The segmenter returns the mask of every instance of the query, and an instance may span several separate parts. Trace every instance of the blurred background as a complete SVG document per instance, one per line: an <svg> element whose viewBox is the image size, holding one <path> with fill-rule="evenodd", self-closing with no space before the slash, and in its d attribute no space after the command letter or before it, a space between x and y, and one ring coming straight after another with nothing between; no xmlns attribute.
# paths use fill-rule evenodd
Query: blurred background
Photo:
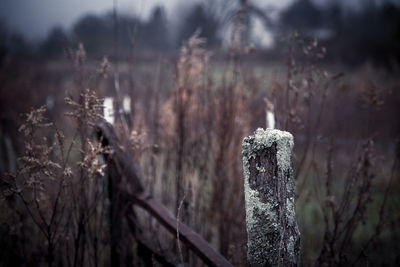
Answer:
<svg viewBox="0 0 400 267"><path fill-rule="evenodd" d="M246 266L246 237L241 150L241 140L259 128L274 124L277 129L291 131L295 140L293 159L296 183L296 213L302 238L302 261L304 265L331 266L363 265L396 266L400 265L400 254L396 247L400 239L400 201L398 173L400 121L400 3L396 0L205 0L131 1L127 0L69 1L41 0L1 0L0 7L0 170L3 174L0 220L0 266L64 265L69 266L111 266L112 241L107 229L109 201L107 185L96 172L89 175L97 178L83 183L82 164L77 164L90 147L85 145L86 139L94 140L89 117L72 119L63 115L89 99L88 88L104 106L98 111L116 129L125 147L136 163L146 189L177 215L181 205L181 219L203 237L236 266ZM72 175L71 183L85 188L76 193L75 203L91 203L97 207L93 217L87 218L83 214L91 212L90 205L70 205L67 190L62 209L56 193L64 188L44 181L38 203L29 179L44 179L43 166L30 173L21 157L28 155L43 161L43 154L49 160L60 163L59 180ZM190 266L202 266L202 262L188 250L178 251L175 238L163 231L155 220L144 214L139 216L143 231L163 250L173 252ZM25 125L32 122L33 114L41 114L54 124L51 129L38 128L38 136L24 134ZM149 265L141 260L133 238L121 236L129 252L123 265ZM63 145L59 150L36 155L28 145L39 139L50 147ZM71 157L61 157L69 151L76 149ZM31 112L44 105L45 111ZM76 213L73 223L66 219ZM47 236L39 230L48 227ZM66 140L59 142L60 131ZM43 218L42 214L50 214L50 219ZM92 160L102 161L98 154ZM81 235L77 229L85 229Z"/></svg>
<svg viewBox="0 0 400 267"><path fill-rule="evenodd" d="M99 1L95 3L76 1L66 3L42 0L33 2L17 0L1 2L1 12L2 54L23 54L49 59L62 56L62 45L75 45L81 41L94 58L106 55L112 56L113 47L116 40L122 56L127 55L133 42L137 50L150 52L170 52L177 51L183 43L197 28L201 28L201 37L207 38L207 48L220 49L229 45L233 18L237 3L233 1L180 1L176 0L164 1ZM284 32L296 30L302 34L317 37L330 51L327 61L359 65L369 61L379 64L393 67L391 62L398 59L398 17L399 7L395 0L354 0L348 1L334 0L300 1L289 0L281 1L265 1L248 2L249 13L248 17L247 42L254 45L259 49L274 56L279 49L279 40Z"/></svg>

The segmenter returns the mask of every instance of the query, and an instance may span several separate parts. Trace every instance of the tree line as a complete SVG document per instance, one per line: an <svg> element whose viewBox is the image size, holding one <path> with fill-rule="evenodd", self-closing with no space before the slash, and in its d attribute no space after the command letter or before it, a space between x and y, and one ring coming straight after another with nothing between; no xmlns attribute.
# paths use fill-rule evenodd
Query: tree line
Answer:
<svg viewBox="0 0 400 267"><path fill-rule="evenodd" d="M167 17L165 10L162 6L154 7L148 19L142 19L136 16L122 13L115 16L112 11L101 15L89 14L83 16L69 29L65 29L59 26L54 27L42 41L35 46L30 45L21 35L8 32L4 25L0 24L0 55L11 54L25 55L35 53L48 58L52 58L62 55L62 48L68 45L75 45L80 42L93 54L110 54L116 48L127 53L131 48L164 51L169 51L179 48L186 39L197 29L201 29L200 37L206 38L208 47L221 47L227 26L234 16L236 5L227 5L228 1L220 1L206 1L191 5L172 18ZM279 19L275 20L270 19L270 13L268 8L257 7L255 3L249 2L248 6L249 30L257 17L263 19L265 26L277 40L280 35L296 30L302 34L317 37L328 49L332 58L336 58L348 63L357 63L368 58L374 61L389 61L393 59L400 62L400 7L390 0L382 1L378 4L374 1L363 1L358 10L352 10L343 6L336 1L326 1L324 5L317 5L313 0L298 0L280 12Z"/></svg>

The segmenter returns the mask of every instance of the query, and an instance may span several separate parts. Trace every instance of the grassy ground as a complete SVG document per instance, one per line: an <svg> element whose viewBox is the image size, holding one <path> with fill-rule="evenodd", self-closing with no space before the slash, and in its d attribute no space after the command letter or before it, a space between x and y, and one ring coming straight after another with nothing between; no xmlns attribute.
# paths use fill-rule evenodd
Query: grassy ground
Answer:
<svg viewBox="0 0 400 267"><path fill-rule="evenodd" d="M41 66L16 66L19 70L12 79L3 73L1 79L4 94L2 116L2 131L13 138L15 150L21 155L24 150L20 135L15 134L22 121L18 114L45 103L49 95L54 96L55 106L46 113L66 135L66 144L70 143L77 124L61 115L69 109L64 102L65 95L78 99L81 88L94 89L99 96L130 95L132 100L132 111L127 120L119 123L115 126L124 141L123 146L132 153L132 159L138 162L146 189L157 197L176 215L176 203L183 200L185 208L180 218L203 236L237 266L245 265L246 240L241 153L241 140L259 127L265 127L266 97L275 105L278 128L291 131L295 137L294 166L299 175L296 181L296 214L302 236L302 259L305 266L314 264L326 242L324 238L327 232L325 214L329 216L328 223L333 223L335 216L329 213L331 204L339 206L344 196L350 197L348 206L338 226L342 227L350 219L357 204L357 197L365 193L365 208L357 212L356 223L349 240L341 237L333 242L334 264L351 264L380 225L379 234L357 264L395 266L399 261L395 247L400 238L398 205L400 201L399 190L398 169L392 169L396 148L395 138L398 129L397 108L399 101L398 87L400 83L397 76L366 65L357 69L324 63L312 69L306 62L297 64L310 67L303 70L285 65L285 61L272 63L257 61L229 62L219 61L205 64L202 52L192 48L196 53L181 55L179 61L173 56L158 57L151 61L118 63L120 89L115 90L116 64L112 64L107 78L99 78L98 68L101 61L91 61L79 68L60 61L48 62ZM145 215L140 215L140 220L154 240L158 239L162 247L176 252L176 239L161 230L156 222ZM346 183L358 168L361 173L354 187L346 194ZM36 229L32 234L32 244L37 244L45 254L45 242ZM370 154L365 154L362 146L369 138L373 138L374 144ZM10 211L3 202L1 210L4 223L9 224ZM331 81L329 89L324 93L325 84L338 72L345 72L345 77ZM391 179L382 223L379 211ZM195 266L201 263L190 254L184 254L189 263ZM330 177L330 196L327 191L328 164L334 167ZM9 231L16 235L23 233L23 224ZM71 162L78 162L80 154L79 149L71 155ZM335 144L333 153L328 151L331 138ZM371 179L370 188L363 187L363 181ZM326 77L315 69L328 69ZM67 252L61 246L57 252L61 255ZM34 259L29 250L24 257ZM82 142L77 137L76 146L81 147ZM105 255L101 260L106 264L109 260ZM332 258L322 259L332 263ZM104 244L110 241L104 237ZM177 185L184 189L181 193ZM105 244L104 251L110 248Z"/></svg>

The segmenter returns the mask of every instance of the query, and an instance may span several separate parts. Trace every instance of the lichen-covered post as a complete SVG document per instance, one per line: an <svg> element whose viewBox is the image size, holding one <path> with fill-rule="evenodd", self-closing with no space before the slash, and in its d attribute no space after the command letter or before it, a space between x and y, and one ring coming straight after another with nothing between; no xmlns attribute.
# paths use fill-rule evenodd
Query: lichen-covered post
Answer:
<svg viewBox="0 0 400 267"><path fill-rule="evenodd" d="M254 135L244 138L243 143L243 151L244 183L246 210L246 219L248 238L248 260L251 266L298 266L300 261L300 234L295 217L294 200L294 181L291 156L293 145L293 136L288 132L271 129L264 130L260 128L255 131Z"/></svg>

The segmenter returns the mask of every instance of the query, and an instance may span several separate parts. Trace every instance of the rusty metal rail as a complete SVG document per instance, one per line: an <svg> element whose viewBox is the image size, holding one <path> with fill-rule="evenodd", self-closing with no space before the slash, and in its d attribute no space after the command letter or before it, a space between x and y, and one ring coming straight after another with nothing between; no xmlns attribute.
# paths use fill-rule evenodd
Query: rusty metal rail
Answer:
<svg viewBox="0 0 400 267"><path fill-rule="evenodd" d="M97 125L97 131L98 137L103 146L109 146L113 152L104 155L105 159L113 167L111 172L113 176L117 176L111 178L118 181L119 185L123 179L124 188L117 188L127 201L131 201L145 210L152 216L172 234L176 234L179 230L180 241L195 253L203 262L209 266L233 266L230 262L217 251L205 240L198 234L185 224L177 221L174 215L161 203L146 193L145 193L138 173L131 159L123 148L119 139L111 125L107 123L101 123ZM155 255L162 261L163 257L162 253L153 248L149 245L146 245L146 249L151 251ZM128 220L134 229L134 220L130 217L133 213L133 206L132 213L128 213ZM138 241L144 244L148 244L142 237L138 237Z"/></svg>
<svg viewBox="0 0 400 267"><path fill-rule="evenodd" d="M205 263L210 266L232 266L232 264L228 261L218 252L212 247L198 234L185 224L180 222L178 227L180 239L184 244L199 256L203 261ZM137 204L141 207L147 211L163 225L167 230L173 234L176 234L177 230L177 219L173 216L171 212L159 202L150 196L142 193L133 196Z"/></svg>

